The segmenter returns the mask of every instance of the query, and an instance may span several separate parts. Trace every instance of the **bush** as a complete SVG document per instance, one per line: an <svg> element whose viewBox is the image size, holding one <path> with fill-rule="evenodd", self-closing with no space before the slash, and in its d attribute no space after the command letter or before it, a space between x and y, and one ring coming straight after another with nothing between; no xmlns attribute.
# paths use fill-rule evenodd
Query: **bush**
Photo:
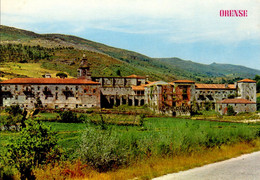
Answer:
<svg viewBox="0 0 260 180"><path fill-rule="evenodd" d="M127 162L127 157L125 147L123 143L117 135L108 130L104 131L105 130L97 130L94 128L90 127L85 130L85 131L82 136L81 144L80 147L80 151L79 151L82 161L85 161L100 172L104 172L109 170L114 169Z"/></svg>
<svg viewBox="0 0 260 180"><path fill-rule="evenodd" d="M32 172L33 168L41 164L50 162L59 157L58 156L59 152L56 147L57 141L56 137L54 132L50 131L50 128L38 122L29 119L26 123L26 127L22 129L20 136L15 140L7 145L5 155L5 161L4 159L5 164L15 167L19 171L21 175L21 179L34 179L34 176Z"/></svg>
<svg viewBox="0 0 260 180"><path fill-rule="evenodd" d="M10 114L6 117L0 118L1 124L3 124L6 130L11 130L11 126L15 126L15 129L18 130L20 129L18 125L18 123L21 123L23 127L24 123L24 121L27 113L26 111L22 111L22 109L18 106L20 105L13 105L7 108L4 110Z"/></svg>
<svg viewBox="0 0 260 180"><path fill-rule="evenodd" d="M257 111L260 111L260 97L257 97Z"/></svg>
<svg viewBox="0 0 260 180"><path fill-rule="evenodd" d="M66 79L68 75L67 74L63 72L60 72L56 74L56 77L59 77L64 79L65 77Z"/></svg>
<svg viewBox="0 0 260 180"><path fill-rule="evenodd" d="M19 105L12 105L8 107L4 110L7 112L11 115L15 116L21 114L22 112L22 110Z"/></svg>
<svg viewBox="0 0 260 180"><path fill-rule="evenodd" d="M236 113L233 108L233 106L229 105L227 107L227 115L230 116L237 114Z"/></svg>
<svg viewBox="0 0 260 180"><path fill-rule="evenodd" d="M65 111L60 113L61 121L67 123L74 123L78 122L78 119L76 113L75 113L71 111Z"/></svg>

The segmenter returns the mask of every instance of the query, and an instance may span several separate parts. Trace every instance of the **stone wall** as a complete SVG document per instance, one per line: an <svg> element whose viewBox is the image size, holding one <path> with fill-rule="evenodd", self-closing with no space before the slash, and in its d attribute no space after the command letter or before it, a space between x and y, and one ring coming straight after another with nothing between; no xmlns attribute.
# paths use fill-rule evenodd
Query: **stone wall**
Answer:
<svg viewBox="0 0 260 180"><path fill-rule="evenodd" d="M3 95L4 93L3 100L3 106L6 106L18 104L22 107L26 107L26 108L30 109L34 108L37 103L37 98L42 103L43 107L55 109L53 108L81 108L100 107L100 90L99 85L63 85L59 84L55 85L18 85L20 84L14 85L6 85L2 85Z"/></svg>
<svg viewBox="0 0 260 180"><path fill-rule="evenodd" d="M143 105L145 104L144 95L144 91L134 91L132 87L133 86L145 85L145 78L135 77L137 78L131 77L92 77L92 80L101 84L101 89L100 87L101 95L101 107L107 107L109 108L115 106L123 105L125 104L131 106L138 106Z"/></svg>
<svg viewBox="0 0 260 180"><path fill-rule="evenodd" d="M198 109L202 109L200 110L206 109L207 106L211 106L208 108L212 109L215 109L216 102L220 101L224 99L229 99L227 98L233 97L233 99L236 95L236 90L234 89L195 89L195 91L194 98L191 100L195 101L198 107Z"/></svg>
<svg viewBox="0 0 260 180"><path fill-rule="evenodd" d="M222 115L228 114L227 113L227 109L228 105L232 106L234 110L236 113L247 112L255 112L256 110L256 104L220 104L218 103L216 107L216 111L217 111Z"/></svg>
<svg viewBox="0 0 260 180"><path fill-rule="evenodd" d="M251 101L256 102L256 83L239 82L238 82L237 84L238 96L244 99L250 100Z"/></svg>
<svg viewBox="0 0 260 180"><path fill-rule="evenodd" d="M103 87L126 87L137 86L143 84L145 84L145 78L141 78L125 77L92 77L92 80L96 82L100 82L102 88Z"/></svg>

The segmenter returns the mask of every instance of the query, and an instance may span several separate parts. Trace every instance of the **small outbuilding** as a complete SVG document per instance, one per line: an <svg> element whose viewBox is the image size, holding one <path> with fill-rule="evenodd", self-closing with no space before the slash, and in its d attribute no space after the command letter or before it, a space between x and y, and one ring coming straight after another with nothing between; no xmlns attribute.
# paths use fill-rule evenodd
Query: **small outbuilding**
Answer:
<svg viewBox="0 0 260 180"><path fill-rule="evenodd" d="M233 108L236 113L247 112L255 112L256 110L256 102L251 101L246 99L224 99L224 100L217 102L216 107L216 111L217 111L222 115L223 115L227 114L227 110L229 105L233 107Z"/></svg>

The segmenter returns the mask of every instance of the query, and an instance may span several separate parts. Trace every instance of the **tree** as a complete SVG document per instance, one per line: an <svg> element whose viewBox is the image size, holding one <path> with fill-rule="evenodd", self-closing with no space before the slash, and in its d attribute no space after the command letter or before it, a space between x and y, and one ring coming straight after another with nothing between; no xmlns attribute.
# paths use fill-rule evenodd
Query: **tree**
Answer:
<svg viewBox="0 0 260 180"><path fill-rule="evenodd" d="M121 71L118 69L116 72L117 76L121 76Z"/></svg>
<svg viewBox="0 0 260 180"><path fill-rule="evenodd" d="M19 137L15 140L9 143L6 148L5 157L6 157L5 162L7 165L11 165L15 167L20 172L22 180L27 179L35 179L35 178L32 172L33 168L41 164L47 163L57 158L60 154L57 148L57 144L56 133L52 132L50 128L39 122L32 120L26 120L26 127L22 129Z"/></svg>
<svg viewBox="0 0 260 180"><path fill-rule="evenodd" d="M227 107L227 115L230 116L237 114L236 113L233 108L233 106L229 105Z"/></svg>
<svg viewBox="0 0 260 180"><path fill-rule="evenodd" d="M67 78L67 74L63 72L60 72L56 74L56 77L59 77L65 79L63 78Z"/></svg>

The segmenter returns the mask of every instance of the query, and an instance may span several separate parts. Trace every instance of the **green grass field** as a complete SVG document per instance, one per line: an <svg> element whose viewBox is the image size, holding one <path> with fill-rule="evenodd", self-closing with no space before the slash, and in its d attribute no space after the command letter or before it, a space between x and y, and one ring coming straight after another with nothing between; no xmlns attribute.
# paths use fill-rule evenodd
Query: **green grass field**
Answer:
<svg viewBox="0 0 260 180"><path fill-rule="evenodd" d="M171 152L177 153L182 151L187 152L215 146L219 146L222 144L230 144L241 141L246 141L257 138L260 128L259 124L226 123L224 122L214 122L173 118L146 118L143 126L126 126L112 125L110 124L106 125L107 130L114 134L121 140L130 146L135 142L139 148L144 148L141 150L146 151L148 147L153 154L160 154L163 148L170 148ZM67 123L43 121L44 124L51 126L52 130L57 132L58 140L58 144L71 155L76 151L80 141L82 133L84 132L86 128L91 128L95 130L95 133L100 134L103 130L98 127L101 126L87 123ZM4 147L11 139L19 135L19 133L2 131L0 134L0 142L1 146L0 150L2 151ZM45 113L45 116L54 117L55 115L52 116Z"/></svg>

